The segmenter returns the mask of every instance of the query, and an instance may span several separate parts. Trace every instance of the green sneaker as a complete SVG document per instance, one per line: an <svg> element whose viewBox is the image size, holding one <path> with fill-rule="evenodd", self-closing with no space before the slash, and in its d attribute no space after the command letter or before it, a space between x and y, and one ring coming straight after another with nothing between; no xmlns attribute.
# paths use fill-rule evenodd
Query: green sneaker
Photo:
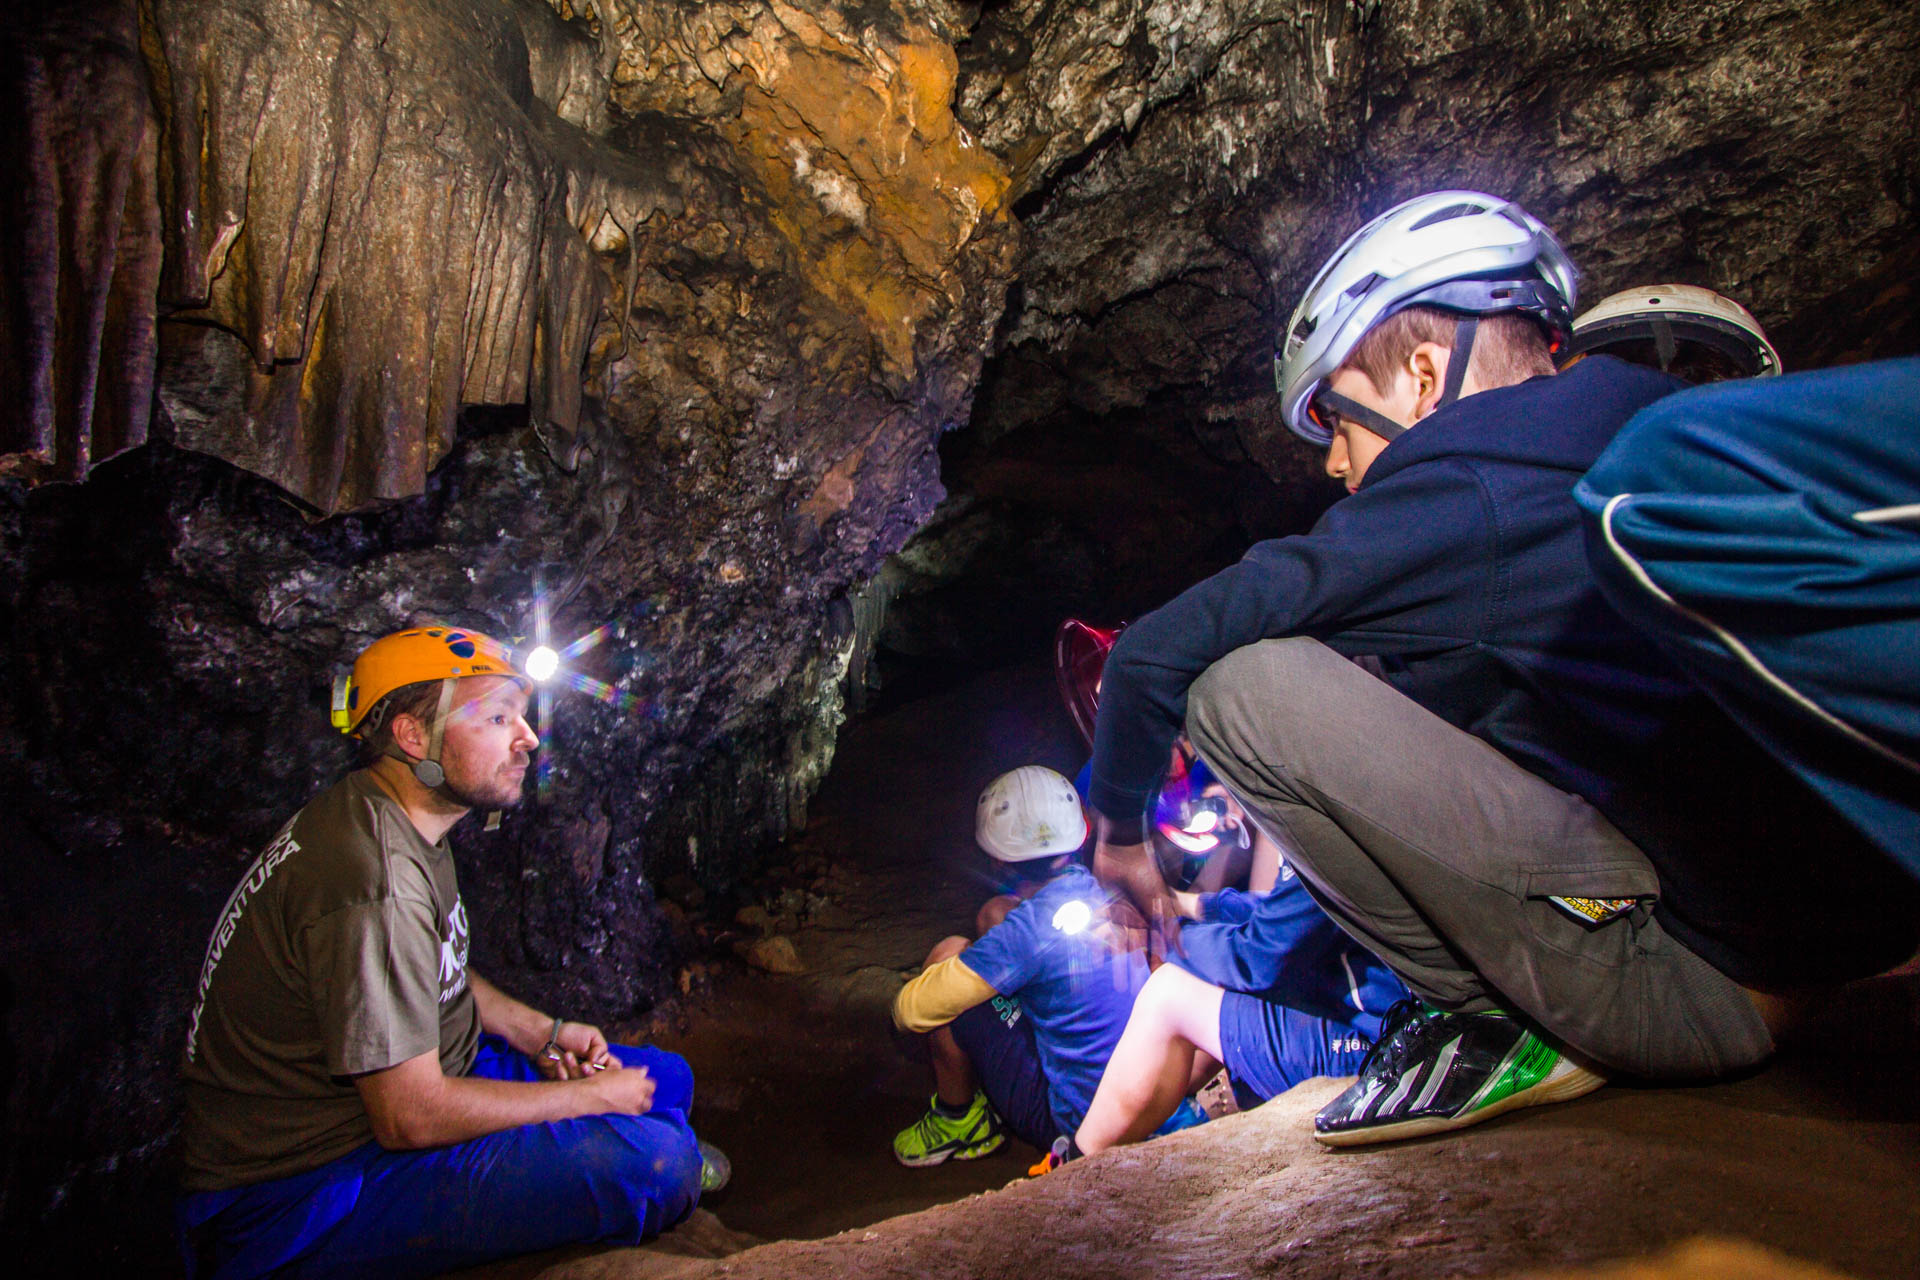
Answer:
<svg viewBox="0 0 1920 1280"><path fill-rule="evenodd" d="M710 1195L724 1188L730 1180L731 1166L729 1159L717 1146L703 1139L697 1139L697 1147L702 1160L700 1175L700 1190L702 1195Z"/></svg>
<svg viewBox="0 0 1920 1280"><path fill-rule="evenodd" d="M1314 1137L1327 1146L1352 1146L1405 1139L1467 1127L1517 1108L1571 1100L1603 1086L1605 1079L1504 1013L1448 1013L1409 998L1390 1010L1354 1084L1316 1115Z"/></svg>
<svg viewBox="0 0 1920 1280"><path fill-rule="evenodd" d="M898 1133L893 1142L893 1152L899 1163L908 1167L926 1167L940 1164L950 1159L970 1160L991 1154L1005 1143L1005 1132L983 1093L976 1090L967 1112L956 1118L944 1117L932 1104L919 1121Z"/></svg>

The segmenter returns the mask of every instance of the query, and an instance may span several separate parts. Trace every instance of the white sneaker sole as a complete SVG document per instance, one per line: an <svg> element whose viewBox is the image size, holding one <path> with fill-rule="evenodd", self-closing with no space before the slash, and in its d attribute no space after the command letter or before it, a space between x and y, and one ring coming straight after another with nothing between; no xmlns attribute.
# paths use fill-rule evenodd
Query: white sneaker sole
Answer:
<svg viewBox="0 0 1920 1280"><path fill-rule="evenodd" d="M921 1168L937 1166L951 1160L963 1161L981 1158L999 1150L1005 1144L1005 1136L1000 1134L968 1147L946 1149L923 1156L911 1158L904 1156L896 1149L893 1153L897 1163L910 1168Z"/></svg>

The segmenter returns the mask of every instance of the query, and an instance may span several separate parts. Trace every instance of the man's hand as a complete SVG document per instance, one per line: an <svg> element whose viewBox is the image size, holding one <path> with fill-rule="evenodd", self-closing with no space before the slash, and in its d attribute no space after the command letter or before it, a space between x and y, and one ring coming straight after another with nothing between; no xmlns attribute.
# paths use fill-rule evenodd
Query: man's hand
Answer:
<svg viewBox="0 0 1920 1280"><path fill-rule="evenodd" d="M622 1068L616 1060L610 1068L594 1073L594 1077L585 1087L593 1091L604 1104L603 1111L631 1115L642 1115L650 1110L655 1091L655 1083L644 1067Z"/></svg>
<svg viewBox="0 0 1920 1280"><path fill-rule="evenodd" d="M579 1079L621 1066L617 1057L612 1054L601 1030L593 1025L570 1021L561 1023L551 1049L546 1047L532 1056L535 1067L545 1078L563 1080Z"/></svg>
<svg viewBox="0 0 1920 1280"><path fill-rule="evenodd" d="M612 1067L572 1081L518 1081L443 1074L437 1050L430 1050L398 1065L353 1077L376 1140L388 1150L413 1150L446 1145L517 1126L605 1113L642 1115L651 1108L656 1084L643 1068Z"/></svg>

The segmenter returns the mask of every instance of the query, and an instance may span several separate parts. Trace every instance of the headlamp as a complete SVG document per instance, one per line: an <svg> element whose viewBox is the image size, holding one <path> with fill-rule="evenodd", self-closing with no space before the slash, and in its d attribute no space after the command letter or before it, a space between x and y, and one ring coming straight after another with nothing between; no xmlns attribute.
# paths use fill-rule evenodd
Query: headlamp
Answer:
<svg viewBox="0 0 1920 1280"><path fill-rule="evenodd" d="M1073 899L1059 906L1052 919L1053 927L1070 936L1084 932L1093 920L1093 908L1083 900Z"/></svg>
<svg viewBox="0 0 1920 1280"><path fill-rule="evenodd" d="M541 644L536 646L526 654L523 666L524 673L537 684L551 679L559 667L559 657L556 651L548 645Z"/></svg>

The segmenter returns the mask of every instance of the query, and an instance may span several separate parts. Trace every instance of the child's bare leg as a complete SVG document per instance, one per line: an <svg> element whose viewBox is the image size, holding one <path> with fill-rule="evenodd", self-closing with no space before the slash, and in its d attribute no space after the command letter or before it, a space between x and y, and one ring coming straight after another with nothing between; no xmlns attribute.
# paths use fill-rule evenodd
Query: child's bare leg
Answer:
<svg viewBox="0 0 1920 1280"><path fill-rule="evenodd" d="M977 1086L976 1076L970 1060L958 1044L949 1026L941 1026L928 1033L928 1042L933 1069L936 1095L941 1102L949 1106L963 1109L970 1105ZM959 955L965 950L969 940L957 935L941 940L929 953L925 962L928 967Z"/></svg>
<svg viewBox="0 0 1920 1280"><path fill-rule="evenodd" d="M1113 1145L1137 1142L1150 1134L1171 1116L1206 1060L1206 1075L1217 1069L1221 1055L1218 1025L1223 991L1170 964L1157 969L1141 993L1075 1139L1081 1151L1091 1154Z"/></svg>

